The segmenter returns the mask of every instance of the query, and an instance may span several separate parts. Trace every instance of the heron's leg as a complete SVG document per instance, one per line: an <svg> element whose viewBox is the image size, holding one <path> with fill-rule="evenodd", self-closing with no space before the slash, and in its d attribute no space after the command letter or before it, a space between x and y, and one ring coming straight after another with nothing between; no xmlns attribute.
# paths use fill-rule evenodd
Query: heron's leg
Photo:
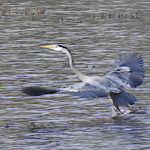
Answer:
<svg viewBox="0 0 150 150"><path fill-rule="evenodd" d="M115 106L113 103L113 101L109 95L110 102L111 100L112 106L113 104L117 112L120 112L118 113L123 114L118 106Z"/></svg>
<svg viewBox="0 0 150 150"><path fill-rule="evenodd" d="M118 106L115 106L115 109L121 114L123 114Z"/></svg>
<svg viewBox="0 0 150 150"><path fill-rule="evenodd" d="M131 112L134 112L133 108L132 108L128 106L125 107Z"/></svg>

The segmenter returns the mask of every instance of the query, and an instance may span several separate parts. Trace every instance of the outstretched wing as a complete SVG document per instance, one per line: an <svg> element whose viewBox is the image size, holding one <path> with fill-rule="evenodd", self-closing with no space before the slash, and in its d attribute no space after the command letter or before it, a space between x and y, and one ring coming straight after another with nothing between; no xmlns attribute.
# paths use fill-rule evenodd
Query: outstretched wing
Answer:
<svg viewBox="0 0 150 150"><path fill-rule="evenodd" d="M107 97L108 95L105 89L103 89L100 87L94 86L90 84L86 83L77 83L77 84L70 86L66 88L61 88L58 90L63 91L64 91L72 94L76 96L78 96L82 98L94 98L103 97Z"/></svg>
<svg viewBox="0 0 150 150"><path fill-rule="evenodd" d="M124 89L121 88L130 87L134 87L134 88L142 84L143 80L145 74L143 64L143 60L141 56L140 56L136 53L131 53L131 54L123 56L121 56L119 60L116 62L116 66L114 67L112 71L105 76L100 78L101 77L89 77L90 81L87 83L79 83L72 86L70 86L66 88L50 89L46 89L39 87L27 87L23 89L23 92L29 95L36 96L47 94L52 94L61 91L65 91L77 96L79 96L83 98L89 98L106 97L109 95L113 101L113 104L117 106L122 105L128 106L128 104L133 104L136 100L136 98L130 94L122 90Z"/></svg>
<svg viewBox="0 0 150 150"><path fill-rule="evenodd" d="M145 73L143 64L143 60L141 56L137 55L139 54L135 52L131 53L130 54L121 56L116 62L116 65L111 72L106 75L106 77L116 82L123 87L130 87L135 88L143 83L143 81Z"/></svg>
<svg viewBox="0 0 150 150"><path fill-rule="evenodd" d="M31 96L38 96L48 94L54 94L54 93L63 91L69 93L74 94L72 95L78 96L82 98L96 98L107 97L109 92L119 93L120 91L121 90L114 86L113 86L110 84L109 83L105 77L104 80L99 81L99 87L97 83L97 85L92 85L88 83L82 83L84 82L77 83L73 85L67 87L61 88L52 88L48 89L46 88L33 86L29 87L26 87L22 89L23 93L27 94Z"/></svg>
<svg viewBox="0 0 150 150"><path fill-rule="evenodd" d="M108 96L110 92L117 93L119 93L121 89L121 86L117 83L116 83L113 81L105 77L91 77L93 80L93 82L86 83L80 82L82 83L78 83L74 85L70 86L66 88L61 88L58 90L68 92L74 95L78 96L82 98L95 98L106 97Z"/></svg>

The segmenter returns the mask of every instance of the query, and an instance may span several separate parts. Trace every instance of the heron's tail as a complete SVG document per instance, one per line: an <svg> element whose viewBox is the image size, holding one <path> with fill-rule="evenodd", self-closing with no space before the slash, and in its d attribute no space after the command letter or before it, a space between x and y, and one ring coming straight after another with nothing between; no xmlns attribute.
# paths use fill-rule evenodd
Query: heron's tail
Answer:
<svg viewBox="0 0 150 150"><path fill-rule="evenodd" d="M32 86L30 87L24 87L22 90L22 92L28 95L33 96L38 96L48 94L53 94L59 91L56 89L48 89L40 87Z"/></svg>
<svg viewBox="0 0 150 150"><path fill-rule="evenodd" d="M110 96L111 100L112 99L114 107L115 106L124 106L133 105L136 101L136 97L129 93L123 90L119 93L112 93L111 91Z"/></svg>

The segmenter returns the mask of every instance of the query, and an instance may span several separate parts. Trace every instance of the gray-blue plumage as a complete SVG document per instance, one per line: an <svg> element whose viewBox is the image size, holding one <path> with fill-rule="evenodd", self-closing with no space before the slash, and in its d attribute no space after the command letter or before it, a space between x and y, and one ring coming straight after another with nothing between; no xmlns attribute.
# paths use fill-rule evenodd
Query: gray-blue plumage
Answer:
<svg viewBox="0 0 150 150"><path fill-rule="evenodd" d="M69 93L74 94L72 95L78 96L82 98L96 98L100 97L98 98L106 97L108 96L108 92L107 94L106 90L103 89L96 86L91 85L87 83L86 84L82 83L79 83L73 86L70 86L66 89L63 91L69 91Z"/></svg>
<svg viewBox="0 0 150 150"><path fill-rule="evenodd" d="M82 82L76 84L65 88L49 89L44 89L40 87L27 87L23 89L23 92L29 95L36 96L42 95L45 94L52 94L56 92L63 91L68 92L74 95L78 96L82 98L93 98L106 97L110 97L112 101L112 103L115 107L118 112L121 113L121 112L118 106L125 106L132 105L135 103L136 99L133 95L125 91L126 88L135 88L143 83L144 76L145 74L142 57L137 54L139 53L134 52L124 55L120 56L118 60L117 60L114 68L107 74L103 77L95 76L88 76L81 73L75 66L73 58L70 51L67 47L60 45L46 45L41 47L46 48L48 48L57 51L65 52L69 59L70 68L72 69L72 70Z"/></svg>
<svg viewBox="0 0 150 150"><path fill-rule="evenodd" d="M118 61L116 61L116 67L109 73L106 76L114 80L116 80L116 82L120 82L125 87L130 86L131 88L135 88L143 83L143 80L145 73L143 65L143 61L142 57L137 54L138 53L133 52L133 53L126 55L120 57Z"/></svg>
<svg viewBox="0 0 150 150"><path fill-rule="evenodd" d="M133 105L136 101L136 97L129 93L123 90L119 93L110 93L110 96L113 102L113 105L118 106L124 106Z"/></svg>
<svg viewBox="0 0 150 150"><path fill-rule="evenodd" d="M143 80L145 74L143 64L143 58L136 53L134 52L127 55L122 56L116 61L116 65L112 70L112 71L107 74L103 77L95 79L94 82L90 83L79 83L64 89L64 91L67 91L72 94L78 96L82 98L90 98L105 97L110 96L113 101L114 106L126 106L131 105L135 103L136 99L133 95L123 90L126 88L130 88L128 87L134 88L142 84Z"/></svg>

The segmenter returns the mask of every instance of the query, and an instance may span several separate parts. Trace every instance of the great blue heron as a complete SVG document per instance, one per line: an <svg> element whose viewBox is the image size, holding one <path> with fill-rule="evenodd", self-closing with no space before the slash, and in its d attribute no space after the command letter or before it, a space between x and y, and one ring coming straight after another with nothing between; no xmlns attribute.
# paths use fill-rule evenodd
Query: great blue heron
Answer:
<svg viewBox="0 0 150 150"><path fill-rule="evenodd" d="M45 94L52 94L56 92L63 91L65 91L73 94L74 95L79 96L83 98L92 98L109 97L116 110L119 114L123 114L122 113L119 107L120 106L126 106L131 112L132 110L129 106L129 105L133 105L136 101L136 97L129 93L124 90L126 88L135 88L143 83L143 79L145 73L143 65L143 61L142 57L137 54L139 53L133 52L129 54L120 56L120 57L116 62L116 66L107 74L103 77L95 76L89 76L85 75L82 73L75 67L73 58L71 53L69 49L66 47L62 45L46 45L40 47L44 48L48 48L52 50L59 51L66 53L69 59L69 63L72 70L82 82L80 83L74 84L76 85L65 87L67 88L47 89L39 87L24 87L23 92L29 95L36 96L42 95Z"/></svg>

